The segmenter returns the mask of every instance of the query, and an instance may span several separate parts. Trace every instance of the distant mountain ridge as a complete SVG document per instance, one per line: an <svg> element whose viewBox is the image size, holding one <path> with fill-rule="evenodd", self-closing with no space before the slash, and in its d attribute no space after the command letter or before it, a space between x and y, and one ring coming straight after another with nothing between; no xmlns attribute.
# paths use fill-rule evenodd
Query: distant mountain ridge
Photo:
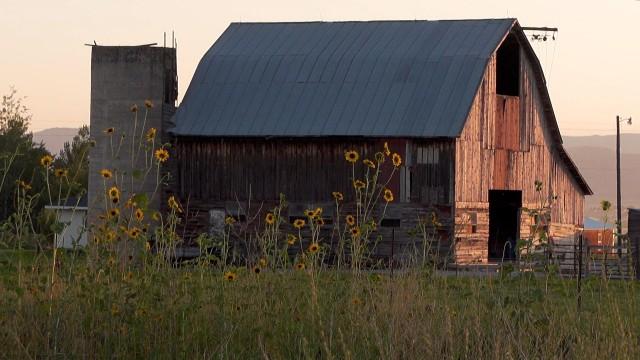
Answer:
<svg viewBox="0 0 640 360"><path fill-rule="evenodd" d="M608 149L608 150L615 151L616 141L616 135L593 135L591 136L563 136L563 143L566 148L585 147L592 147ZM621 152L629 154L640 154L640 133L638 134L621 134Z"/></svg>
<svg viewBox="0 0 640 360"><path fill-rule="evenodd" d="M609 217L615 217L616 195L616 172L615 151L607 148L594 146L578 146L566 148L583 176L594 192L593 196L587 197L585 201L585 215L597 218L601 218L600 202L605 199L614 204ZM621 153L622 204L624 209L631 207L636 208L640 207L640 189L637 185L640 180L640 153Z"/></svg>
<svg viewBox="0 0 640 360"><path fill-rule="evenodd" d="M34 142L38 143L42 142L45 146L45 148L53 154L58 154L63 148L65 142L71 142L73 138L78 132L78 128L51 128L38 131L33 133Z"/></svg>

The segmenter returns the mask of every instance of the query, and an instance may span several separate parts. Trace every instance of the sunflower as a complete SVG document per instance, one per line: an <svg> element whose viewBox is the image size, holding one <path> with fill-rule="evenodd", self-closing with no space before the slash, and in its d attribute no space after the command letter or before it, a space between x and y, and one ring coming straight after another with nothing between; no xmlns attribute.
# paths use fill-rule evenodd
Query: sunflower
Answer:
<svg viewBox="0 0 640 360"><path fill-rule="evenodd" d="M295 265L296 270L304 270L305 268L305 264L301 262L300 262Z"/></svg>
<svg viewBox="0 0 640 360"><path fill-rule="evenodd" d="M235 218L231 216L227 216L225 219L225 224L228 225L233 225L236 221L236 219Z"/></svg>
<svg viewBox="0 0 640 360"><path fill-rule="evenodd" d="M266 267L268 263L266 258L262 257L264 258L260 258L259 263L260 266L262 267Z"/></svg>
<svg viewBox="0 0 640 360"><path fill-rule="evenodd" d="M110 242L114 241L116 238L117 237L115 231L111 230L107 232L106 237L107 241Z"/></svg>
<svg viewBox="0 0 640 360"><path fill-rule="evenodd" d="M354 226L356 222L356 220L354 216L352 215L347 215L345 219L347 224L350 226Z"/></svg>
<svg viewBox="0 0 640 360"><path fill-rule="evenodd" d="M53 157L49 155L45 155L40 159L40 163L43 167L47 168L51 165L53 161Z"/></svg>
<svg viewBox="0 0 640 360"><path fill-rule="evenodd" d="M390 202L394 201L394 197L393 192L389 189L385 189L384 192L383 198L387 203Z"/></svg>
<svg viewBox="0 0 640 360"><path fill-rule="evenodd" d="M252 268L252 272L257 275L261 273L261 268L259 266L255 266Z"/></svg>
<svg viewBox="0 0 640 360"><path fill-rule="evenodd" d="M137 221L140 222L144 219L144 214L143 210L138 208L135 212L134 214Z"/></svg>
<svg viewBox="0 0 640 360"><path fill-rule="evenodd" d="M370 168L373 169L375 169L376 165L370 160L368 159L364 159L363 161L363 165L364 164Z"/></svg>
<svg viewBox="0 0 640 360"><path fill-rule="evenodd" d="M393 164L395 167L399 167L402 163L402 159L400 155L396 153L394 153L392 157Z"/></svg>
<svg viewBox="0 0 640 360"><path fill-rule="evenodd" d="M113 176L112 172L108 169L104 169L100 170L100 175L105 179L109 179Z"/></svg>
<svg viewBox="0 0 640 360"><path fill-rule="evenodd" d="M265 222L269 225L273 225L275 222L275 215L272 213L270 212L266 214L265 218Z"/></svg>
<svg viewBox="0 0 640 360"><path fill-rule="evenodd" d="M319 251L320 247L318 243L311 243L308 248L308 251L311 253L317 253Z"/></svg>
<svg viewBox="0 0 640 360"><path fill-rule="evenodd" d="M228 271L224 273L224 279L230 282L236 280L237 276L237 274L231 271Z"/></svg>
<svg viewBox="0 0 640 360"><path fill-rule="evenodd" d="M353 182L353 186L357 189L361 189L365 187L367 185L362 181L360 180L356 180Z"/></svg>
<svg viewBox="0 0 640 360"><path fill-rule="evenodd" d="M60 169L55 169L54 173L55 177L61 178L62 177L67 177L68 175L68 170L66 169L58 168Z"/></svg>
<svg viewBox="0 0 640 360"><path fill-rule="evenodd" d="M325 222L323 218L319 217L315 219L315 224L318 226L324 226L325 224Z"/></svg>
<svg viewBox="0 0 640 360"><path fill-rule="evenodd" d="M389 147L388 142L384 142L384 147L383 145L384 153L386 156L390 156L391 154L390 148Z"/></svg>
<svg viewBox="0 0 640 360"><path fill-rule="evenodd" d="M155 137L157 132L156 128L153 128L153 127L149 129L146 134L146 139L148 142L152 142L153 141Z"/></svg>
<svg viewBox="0 0 640 360"><path fill-rule="evenodd" d="M108 135L113 135L115 131L115 128L114 127L110 127L106 129L103 132Z"/></svg>
<svg viewBox="0 0 640 360"><path fill-rule="evenodd" d="M153 108L153 102L150 100L148 99L144 101L144 103L145 107L149 109L152 108Z"/></svg>
<svg viewBox="0 0 640 360"><path fill-rule="evenodd" d="M138 107L137 104L133 104L130 108L130 111L134 113L136 113L138 111Z"/></svg>
<svg viewBox="0 0 640 360"><path fill-rule="evenodd" d="M160 221L161 219L161 214L157 211L155 211L152 215L152 219L155 221Z"/></svg>
<svg viewBox="0 0 640 360"><path fill-rule="evenodd" d="M355 164L359 158L359 153L354 150L347 150L349 151L345 151L345 159L349 162L353 164Z"/></svg>
<svg viewBox="0 0 640 360"><path fill-rule="evenodd" d="M294 245L297 240L297 236L296 236L292 234L288 234L287 237L287 244L290 245Z"/></svg>
<svg viewBox="0 0 640 360"><path fill-rule="evenodd" d="M314 217L320 217L322 215L323 209L321 207L317 207L314 211Z"/></svg>
<svg viewBox="0 0 640 360"><path fill-rule="evenodd" d="M293 222L293 226L298 229L302 229L305 225L306 224L305 220L301 219L297 219Z"/></svg>
<svg viewBox="0 0 640 360"><path fill-rule="evenodd" d="M169 208L179 213L182 213L182 210L180 205L173 195L171 196L170 196L168 200L168 204Z"/></svg>
<svg viewBox="0 0 640 360"><path fill-rule="evenodd" d="M155 151L155 156L158 161L162 163L163 162L167 161L169 157L169 152L164 148L160 148Z"/></svg>
<svg viewBox="0 0 640 360"><path fill-rule="evenodd" d="M342 193L340 192L334 191L336 192L332 192L332 195L336 201L343 201L344 199L344 197Z"/></svg>
<svg viewBox="0 0 640 360"><path fill-rule="evenodd" d="M133 239L135 239L140 235L141 231L141 230L136 227L132 227L128 232L129 237Z"/></svg>
<svg viewBox="0 0 640 360"><path fill-rule="evenodd" d="M315 211L311 209L308 209L304 211L305 216L307 216L309 218L313 218L315 215Z"/></svg>
<svg viewBox="0 0 640 360"><path fill-rule="evenodd" d="M118 208L113 208L109 210L108 215L111 218L115 218L119 216L120 212Z"/></svg>
<svg viewBox="0 0 640 360"><path fill-rule="evenodd" d="M125 208L129 209L137 206L137 205L136 201L135 203L132 197L131 197L126 201L125 206Z"/></svg>
<svg viewBox="0 0 640 360"><path fill-rule="evenodd" d="M361 233L360 228L356 226L357 227L353 227L350 231L352 237L355 238L359 237Z"/></svg>
<svg viewBox="0 0 640 360"><path fill-rule="evenodd" d="M19 187L26 191L30 190L32 188L30 184L24 181L21 180L17 182Z"/></svg>
<svg viewBox="0 0 640 360"><path fill-rule="evenodd" d="M120 197L120 192L119 190L115 185L108 190L108 194L111 199L118 198Z"/></svg>
<svg viewBox="0 0 640 360"><path fill-rule="evenodd" d="M352 304L357 306L362 304L362 301L358 298L357 297L352 299Z"/></svg>

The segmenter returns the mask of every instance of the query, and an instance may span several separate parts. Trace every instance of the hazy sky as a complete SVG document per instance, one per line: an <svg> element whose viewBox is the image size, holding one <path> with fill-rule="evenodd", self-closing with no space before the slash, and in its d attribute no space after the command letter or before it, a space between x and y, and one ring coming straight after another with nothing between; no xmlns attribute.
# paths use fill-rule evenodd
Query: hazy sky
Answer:
<svg viewBox="0 0 640 360"><path fill-rule="evenodd" d="M178 45L179 94L184 94L200 58L231 22L254 21L318 21L397 19L449 19L517 17L523 26L548 26L560 28L556 40L533 44L544 67L554 107L562 133L568 135L607 134L615 130L615 114L636 116L638 124L623 127L625 132L640 132L640 1L634 0L554 0L433 1L429 0L296 0L169 1L161 0L0 0L0 94L6 94L12 84L27 98L26 102L33 114L32 130L54 127L76 127L89 121L90 71L90 48L82 44L94 42L105 45L132 45L163 41L163 32L175 31Z"/></svg>

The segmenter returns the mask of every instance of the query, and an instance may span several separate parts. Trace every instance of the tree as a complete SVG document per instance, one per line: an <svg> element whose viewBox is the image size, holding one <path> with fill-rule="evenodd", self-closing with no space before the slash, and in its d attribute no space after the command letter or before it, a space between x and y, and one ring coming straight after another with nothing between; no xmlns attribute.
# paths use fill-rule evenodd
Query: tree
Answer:
<svg viewBox="0 0 640 360"><path fill-rule="evenodd" d="M34 211L40 211L44 205L44 199L42 195L45 188L45 182L42 174L43 170L39 162L42 157L49 154L42 144L34 143L32 134L28 132L31 116L27 108L23 103L24 98L17 96L17 91L12 87L7 95L2 96L2 102L0 106L0 216L0 222L5 220L16 211L15 197L21 181L30 187L29 192L36 197L34 204Z"/></svg>
<svg viewBox="0 0 640 360"><path fill-rule="evenodd" d="M88 186L88 153L91 143L88 125L83 125L78 131L71 142L65 142L64 146L55 160L53 164L54 172L54 176L52 184L54 191L58 191L60 199L57 196L53 199L63 202L67 199L73 197L80 197L86 194ZM56 174L65 176L55 176Z"/></svg>

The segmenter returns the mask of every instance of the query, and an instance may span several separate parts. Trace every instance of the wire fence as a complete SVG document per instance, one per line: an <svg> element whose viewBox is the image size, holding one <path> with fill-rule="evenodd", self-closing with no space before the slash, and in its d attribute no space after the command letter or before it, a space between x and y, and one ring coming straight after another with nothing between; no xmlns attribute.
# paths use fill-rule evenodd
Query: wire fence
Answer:
<svg viewBox="0 0 640 360"><path fill-rule="evenodd" d="M561 275L569 277L581 278L591 276L598 276L610 279L620 279L629 280L638 278L638 265L639 247L637 241L624 237L621 246L601 245L588 244L581 233L577 233L573 240L551 241L548 248L550 263L555 265Z"/></svg>

